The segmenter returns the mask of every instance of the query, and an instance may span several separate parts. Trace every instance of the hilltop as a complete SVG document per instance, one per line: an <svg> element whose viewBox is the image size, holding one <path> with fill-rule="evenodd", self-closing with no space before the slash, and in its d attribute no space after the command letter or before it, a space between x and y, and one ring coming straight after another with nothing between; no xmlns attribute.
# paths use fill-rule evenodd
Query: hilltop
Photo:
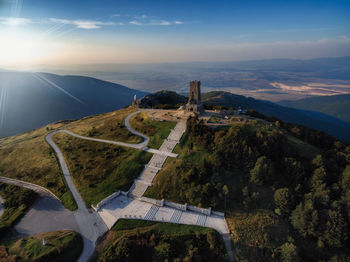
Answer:
<svg viewBox="0 0 350 262"><path fill-rule="evenodd" d="M145 196L156 199L164 199L178 203L208 208L224 212L234 243L234 253L236 261L259 260L293 261L304 260L312 261L345 259L349 258L348 241L349 202L350 146L323 132L300 125L285 122L277 118L266 116L254 110L249 110L249 116L234 116L221 125L208 125L200 118L191 117L187 121L187 129L173 152L178 154L178 158L168 158L147 189ZM59 129L66 129L79 135L139 144L141 138L129 132L124 125L125 117L136 111L131 107L125 109L72 121L64 121L21 135L0 139L1 165L1 174L36 183L48 188L56 194L66 206L74 209L74 203L52 151L44 140L46 134ZM83 140L60 133L52 135L54 140L60 148L65 158L73 180L86 204L95 204L117 190L127 190L150 158L148 153L129 148ZM121 251L123 246L130 248L134 247L155 256L162 250L162 257L169 257L171 253L179 257L193 257L200 248L193 243L199 239L202 246L212 246L213 236L198 229L197 234L186 231L184 235L169 236L167 231L177 232L176 228L148 224L143 232L142 223L125 223L132 231L119 232L112 228L99 250L100 258L111 255L121 257L130 253ZM159 112L171 119L176 119L177 110L141 111L130 118L130 123L136 130L150 136L150 147L157 148L174 127L174 123L159 118ZM189 246L187 252L173 253L172 248L180 245L179 239L185 239ZM218 241L216 246L208 251L208 256L214 256L223 245ZM206 105L210 107L226 107L219 104ZM152 245L143 246L144 241L152 241ZM215 98L205 95L204 100ZM24 162L20 167L17 162Z"/></svg>
<svg viewBox="0 0 350 262"><path fill-rule="evenodd" d="M211 109L224 107L229 108L231 107L236 108L241 107L247 109L253 109L265 115L275 117L284 121L305 125L311 128L318 129L345 141L350 141L350 124L334 117L321 113L305 110L294 109L276 104L271 102L252 98L221 91L214 91L202 94L202 101L205 107ZM148 95L144 98L140 99L140 106L148 108L152 107L157 108L172 108L176 109L187 102L187 98L185 96L169 91L161 91Z"/></svg>

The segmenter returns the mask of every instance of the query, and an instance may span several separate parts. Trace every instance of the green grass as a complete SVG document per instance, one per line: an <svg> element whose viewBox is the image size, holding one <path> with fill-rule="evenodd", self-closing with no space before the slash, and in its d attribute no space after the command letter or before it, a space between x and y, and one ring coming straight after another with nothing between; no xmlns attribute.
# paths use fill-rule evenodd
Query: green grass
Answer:
<svg viewBox="0 0 350 262"><path fill-rule="evenodd" d="M321 153L321 151L316 147L304 142L301 140L292 136L288 135L287 138L290 145L294 147L297 152L303 157L307 159L313 159L317 155Z"/></svg>
<svg viewBox="0 0 350 262"><path fill-rule="evenodd" d="M0 196L5 200L4 207L5 209L3 214L0 218L0 242L6 241L6 237L10 230L19 219L24 216L27 211L34 202L37 196L35 192L28 189L22 188L17 186L0 183Z"/></svg>
<svg viewBox="0 0 350 262"><path fill-rule="evenodd" d="M100 201L111 194L119 190L127 191L133 183L134 179L138 177L145 165L151 159L151 154L146 152L114 145L110 144L96 142L79 139L63 133L58 133L52 138L61 150L66 161L74 182L78 190L82 196L87 206L95 205Z"/></svg>
<svg viewBox="0 0 350 262"><path fill-rule="evenodd" d="M197 226L183 225L167 223L160 223L148 221L120 219L112 228L108 233L103 241L98 245L95 260L100 261L137 261L200 261L227 261L227 257L223 242L219 234L215 231L211 229Z"/></svg>
<svg viewBox="0 0 350 262"><path fill-rule="evenodd" d="M12 257L16 256L16 261L72 261L76 261L79 257L82 251L83 247L83 241L81 236L77 233L72 231L65 230L63 231L58 231L40 234L35 236L27 237L21 239L17 241L5 249L3 247L0 252L2 256L6 256ZM47 244L44 247L42 244L42 239L46 239L45 240Z"/></svg>
<svg viewBox="0 0 350 262"><path fill-rule="evenodd" d="M166 121L160 122L162 121L156 121L151 118L147 112L141 112L131 117L130 122L131 127L139 132L143 133L151 138L149 142L148 147L158 149L169 135L172 129L176 126L176 122Z"/></svg>
<svg viewBox="0 0 350 262"><path fill-rule="evenodd" d="M80 135L110 140L127 142L128 143L138 143L142 142L142 138L131 133L127 129L124 124L124 121L127 116L136 110L136 109L132 107L127 108L99 115L86 117L68 124L66 127L69 130Z"/></svg>

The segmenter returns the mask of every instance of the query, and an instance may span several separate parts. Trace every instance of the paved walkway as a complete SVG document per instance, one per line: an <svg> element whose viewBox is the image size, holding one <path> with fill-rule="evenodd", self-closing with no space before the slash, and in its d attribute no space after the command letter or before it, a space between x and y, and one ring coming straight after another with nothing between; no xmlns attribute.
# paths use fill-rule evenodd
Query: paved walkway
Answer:
<svg viewBox="0 0 350 262"><path fill-rule="evenodd" d="M41 186L28 182L11 178L0 176L0 182L8 184L10 184L26 188L34 191L40 194L40 195L44 195L51 196L56 199L59 200L59 199L54 193L47 189Z"/></svg>
<svg viewBox="0 0 350 262"><path fill-rule="evenodd" d="M229 230L225 218L217 215L210 215L210 216L187 210L185 211L167 206L160 206L134 198L122 195L119 195L110 202L103 206L98 212L110 229L118 219L122 218L135 219L139 219L163 222L203 226L212 228L216 230L221 234L229 234Z"/></svg>
<svg viewBox="0 0 350 262"><path fill-rule="evenodd" d="M159 150L161 153L156 152L148 163L143 170L138 179L137 178L132 186L129 190L129 194L134 197L141 197L146 191L148 187L152 185L152 181L158 172L162 167L168 156L171 156L174 148L181 138L186 129L186 122L178 122L174 128L170 133L167 139L164 141Z"/></svg>

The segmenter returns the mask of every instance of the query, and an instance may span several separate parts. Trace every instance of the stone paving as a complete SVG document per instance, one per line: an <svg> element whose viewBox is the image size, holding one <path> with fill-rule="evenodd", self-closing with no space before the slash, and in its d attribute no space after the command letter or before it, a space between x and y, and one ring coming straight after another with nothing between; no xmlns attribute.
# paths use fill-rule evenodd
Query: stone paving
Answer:
<svg viewBox="0 0 350 262"><path fill-rule="evenodd" d="M131 187L129 191L129 195L133 197L141 197L146 191L148 187L152 185L152 181L158 172L162 167L168 156L171 156L173 150L181 138L186 129L186 125L185 122L178 122L175 127L170 133L167 139L164 141L159 150L162 154L156 153L154 154L148 164L146 165L141 174Z"/></svg>
<svg viewBox="0 0 350 262"><path fill-rule="evenodd" d="M168 156L172 156L172 152L180 140L186 129L186 123L181 120L175 127L164 141L159 149L159 153L155 151L153 156L129 190L128 193L120 194L109 201L105 201L103 205L99 204L96 210L109 229L121 218L130 219L140 219L153 221L174 223L191 225L195 225L212 228L216 230L222 235L229 257L230 261L233 261L233 256L229 234L230 232L226 221L223 215L218 212L211 212L211 208L206 214L201 213L198 208L192 208L193 211L188 210L187 205L172 204L164 205L164 200L161 201L152 199L145 200L142 196L146 191L148 187L152 185L153 179L162 167Z"/></svg>
<svg viewBox="0 0 350 262"><path fill-rule="evenodd" d="M184 211L166 206L160 206L140 200L140 199L129 197L124 195L120 195L110 202L103 206L98 212L110 229L120 218L149 220L154 221L175 223L192 225L196 225L208 227L215 229L222 234L228 234L229 232L225 218L220 216L212 215L209 216L186 210Z"/></svg>

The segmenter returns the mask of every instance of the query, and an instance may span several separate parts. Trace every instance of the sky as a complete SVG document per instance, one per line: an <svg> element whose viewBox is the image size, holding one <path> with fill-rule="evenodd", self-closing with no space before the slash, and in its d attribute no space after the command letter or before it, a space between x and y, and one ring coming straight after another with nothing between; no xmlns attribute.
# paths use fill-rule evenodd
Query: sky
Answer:
<svg viewBox="0 0 350 262"><path fill-rule="evenodd" d="M322 57L350 56L350 0L337 1L305 0L284 1L220 0L213 1L201 0L145 0L139 1L127 0L0 0L0 68L35 68L45 66L61 66L94 64L149 63L207 61L234 61L281 58L306 59Z"/></svg>

